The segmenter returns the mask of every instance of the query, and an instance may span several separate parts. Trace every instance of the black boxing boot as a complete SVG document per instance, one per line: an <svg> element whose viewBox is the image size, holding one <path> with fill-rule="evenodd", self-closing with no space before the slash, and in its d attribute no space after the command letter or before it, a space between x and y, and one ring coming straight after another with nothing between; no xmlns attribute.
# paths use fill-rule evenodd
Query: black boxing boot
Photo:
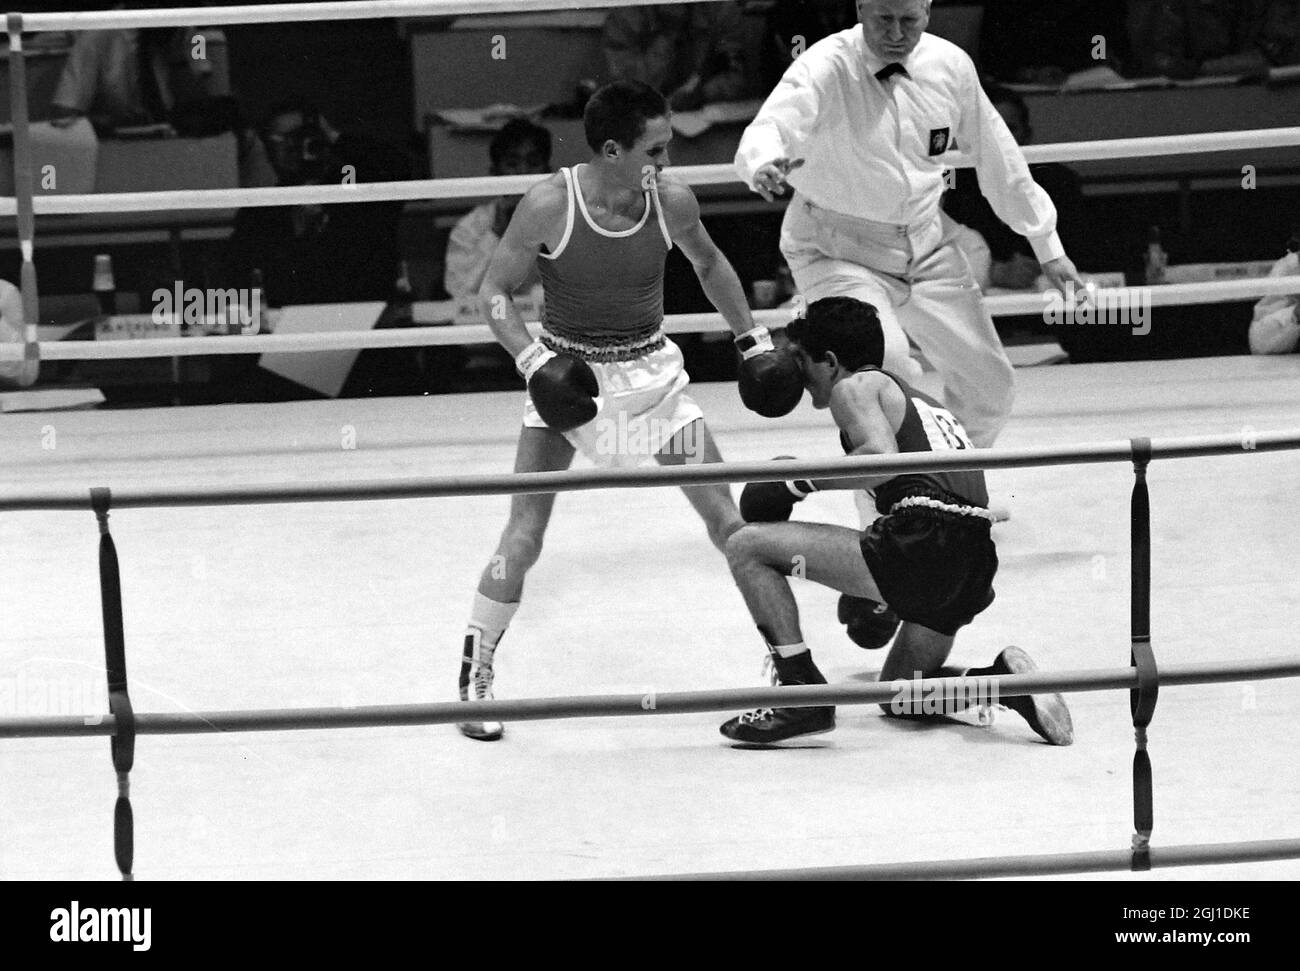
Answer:
<svg viewBox="0 0 1300 971"><path fill-rule="evenodd" d="M1032 695L1008 697L1000 703L1020 715L1034 732L1051 745L1066 746L1072 744L1074 736L1071 716L1062 694L1036 694ZM1038 671L1038 667L1023 649L1013 646L1003 650L989 667L971 668L965 673L966 677L1026 674Z"/></svg>
<svg viewBox="0 0 1300 971"><path fill-rule="evenodd" d="M827 707L759 709L745 713L723 724L719 729L725 737L744 744L761 746L774 744L792 738L825 733L835 729L835 707ZM813 662L810 651L805 651L785 659L772 651L769 656L773 669L772 682L774 686L810 685L827 684L826 680Z"/></svg>

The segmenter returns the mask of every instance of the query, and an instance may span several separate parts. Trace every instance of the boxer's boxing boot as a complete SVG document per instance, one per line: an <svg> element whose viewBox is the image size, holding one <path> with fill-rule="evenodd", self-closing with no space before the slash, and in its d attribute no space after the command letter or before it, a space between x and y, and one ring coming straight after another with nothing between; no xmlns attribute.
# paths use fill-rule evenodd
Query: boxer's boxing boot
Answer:
<svg viewBox="0 0 1300 971"><path fill-rule="evenodd" d="M493 660L497 645L484 645L480 630L471 627L466 635L459 679L460 701L493 701ZM457 727L463 735L472 739L489 741L500 739L503 735L503 723L495 721L457 723Z"/></svg>
<svg viewBox="0 0 1300 971"><path fill-rule="evenodd" d="M835 728L835 707L812 707L808 708L763 708L748 712L730 720L721 726L720 731L727 738L750 745L769 745L793 738L829 732ZM810 652L806 650L791 657L781 657L772 650L769 657L773 667L773 684L781 686L827 684L826 680L813 662Z"/></svg>

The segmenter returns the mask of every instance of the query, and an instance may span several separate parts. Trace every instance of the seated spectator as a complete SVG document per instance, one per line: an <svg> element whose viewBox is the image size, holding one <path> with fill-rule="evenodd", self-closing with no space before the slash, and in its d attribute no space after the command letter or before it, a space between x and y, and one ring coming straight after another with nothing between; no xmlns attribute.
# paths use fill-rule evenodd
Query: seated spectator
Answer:
<svg viewBox="0 0 1300 971"><path fill-rule="evenodd" d="M52 123L64 127L86 116L100 133L124 127L169 123L179 115L189 121L198 106L210 104L229 92L218 89L212 62L205 57L195 57L196 39L205 35L194 28L161 28L89 31L77 32L52 102ZM216 130L226 130L231 126L227 118ZM118 7L148 6L138 1Z"/></svg>
<svg viewBox="0 0 1300 971"><path fill-rule="evenodd" d="M1016 234L997 217L981 192L974 169L956 169L956 187L944 194L942 205L948 216L977 235L957 242L977 272L982 264L988 264L987 285L1019 290L1032 288L1040 273L1040 267L1027 240ZM1069 235L1084 224L1081 217L1082 193L1077 175L1066 166L1055 163L1043 163L1029 166L1034 181L1047 192L1057 207L1059 229L1072 253L1080 249ZM1027 104L1016 92L990 85L986 90L990 100L1004 120L1017 143L1023 146L1031 143L1033 134Z"/></svg>
<svg viewBox="0 0 1300 971"><path fill-rule="evenodd" d="M1059 85L1072 73L1098 66L1095 37L1100 36L1106 41L1106 60L1122 61L1125 56L1125 0L985 0L980 37L979 59L983 73L1001 82Z"/></svg>
<svg viewBox="0 0 1300 971"><path fill-rule="evenodd" d="M1139 73L1181 79L1214 75L1262 76L1269 66L1261 42L1269 5L1268 0L1138 0L1134 7L1134 45Z"/></svg>
<svg viewBox="0 0 1300 971"><path fill-rule="evenodd" d="M611 80L635 80L651 85L666 96L674 110L695 110L708 103L741 99L747 94L744 70L744 36L740 7L731 1L682 5L648 5L619 8L608 13L602 39Z"/></svg>
<svg viewBox="0 0 1300 971"><path fill-rule="evenodd" d="M829 35L851 27L858 23L855 0L781 0L771 6L767 14L767 37L765 42L763 62L765 90L773 88L795 58L796 51L801 52Z"/></svg>
<svg viewBox="0 0 1300 971"><path fill-rule="evenodd" d="M473 209L458 222L451 232L446 252L444 286L451 297L469 297L477 294L493 254L520 200L520 194L496 198ZM547 129L524 119L517 119L504 126L493 138L489 146L490 174L498 176L551 173L551 134ZM521 289L526 291L539 281L535 269L530 279Z"/></svg>
<svg viewBox="0 0 1300 971"><path fill-rule="evenodd" d="M1300 64L1300 0L1268 0L1259 22L1257 40L1258 46L1271 66L1279 67Z"/></svg>
<svg viewBox="0 0 1300 971"><path fill-rule="evenodd" d="M1296 294L1265 296L1255 305L1252 322L1249 331L1249 345L1252 354L1279 354L1300 351L1300 292ZM1270 278L1285 276L1300 276L1300 230L1291 240L1288 253L1276 263L1270 272ZM1300 282L1296 289L1300 291Z"/></svg>
<svg viewBox="0 0 1300 971"><path fill-rule="evenodd" d="M254 270L260 271L266 306L390 300L394 293L399 261L398 231L403 202L392 202L241 208L223 258L224 287L248 288ZM403 180L408 177L408 158L401 149L364 136L339 132L310 104L291 100L273 107L258 132L279 186L316 185ZM341 395L413 393L422 389L416 354L411 349L362 350ZM227 382L260 382L265 390L270 376L236 360L220 378ZM271 392L254 390L259 397Z"/></svg>
<svg viewBox="0 0 1300 971"><path fill-rule="evenodd" d="M0 344L22 345L25 339L25 330L21 291L7 280L0 279ZM40 362L33 358L14 362L0 360L0 391L29 387L37 381Z"/></svg>
<svg viewBox="0 0 1300 971"><path fill-rule="evenodd" d="M399 258L396 233L403 205L400 201L352 204L251 207L240 210L227 248L226 271L229 286L246 287L252 270L261 270L265 297L269 305L384 300L392 294ZM287 101L272 108L259 134L279 186L393 181L408 178L407 158L401 150L362 136L339 133L309 104Z"/></svg>

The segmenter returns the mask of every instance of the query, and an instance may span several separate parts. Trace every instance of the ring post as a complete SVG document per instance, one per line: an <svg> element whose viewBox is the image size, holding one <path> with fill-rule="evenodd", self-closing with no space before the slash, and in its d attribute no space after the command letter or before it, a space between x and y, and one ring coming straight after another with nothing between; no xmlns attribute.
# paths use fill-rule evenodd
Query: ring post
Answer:
<svg viewBox="0 0 1300 971"><path fill-rule="evenodd" d="M106 488L91 488L91 503L100 531L99 565L109 707L110 713L115 718L115 731L109 742L113 765L117 774L118 794L114 810L114 851L117 864L124 880L132 881L133 853L133 815L129 791L129 774L133 766L136 729L135 717L129 697L125 653L120 573L116 549L107 524L112 493Z"/></svg>
<svg viewBox="0 0 1300 971"><path fill-rule="evenodd" d="M11 111L13 133L13 168L17 234L21 253L20 288L25 326L23 336L25 362L33 372L38 372L40 347L38 337L39 306L36 273L34 262L34 231L32 161L25 63L22 40L23 13L8 13L7 26L10 45L9 60Z"/></svg>
<svg viewBox="0 0 1300 971"><path fill-rule="evenodd" d="M1131 646L1130 663L1137 670L1138 686L1130 692L1130 705L1135 734L1135 751L1133 763L1134 830L1131 866L1132 871L1145 871L1151 869L1150 840L1153 829L1153 782L1151 761L1147 749L1147 727L1150 723L1158 697L1158 671L1151 645L1150 630L1151 550L1149 495L1146 474L1152 455L1152 444L1149 438L1136 438L1131 441L1135 478L1131 503Z"/></svg>

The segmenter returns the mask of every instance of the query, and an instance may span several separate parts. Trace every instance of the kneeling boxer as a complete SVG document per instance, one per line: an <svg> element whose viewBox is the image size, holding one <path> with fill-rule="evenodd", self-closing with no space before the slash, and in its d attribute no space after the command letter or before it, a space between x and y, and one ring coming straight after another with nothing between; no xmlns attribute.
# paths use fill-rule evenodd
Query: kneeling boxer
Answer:
<svg viewBox="0 0 1300 971"><path fill-rule="evenodd" d="M829 480L747 484L740 506L751 523L730 536L725 548L732 572L771 655L778 685L826 684L800 632L797 606L786 577L800 563L803 576L853 597L885 604L903 621L879 676L882 681L928 677L975 677L1029 672L1036 668L1024 650L1009 646L987 668L944 668L957 632L995 599L992 583L998 564L982 471L912 473ZM810 304L806 319L793 321L786 332L816 409L829 409L840 430L841 443L850 456L972 448L963 426L937 402L880 368L885 342L874 306L851 298L833 296ZM722 735L739 742L762 745L834 729L834 707L758 709L733 718L721 727ZM819 488L872 490L880 516L864 532L828 524L788 522L795 504ZM1074 740L1070 715L1059 694L1009 698L1006 703L1050 744L1067 745ZM955 714L967 706L961 699L937 712L918 698L884 707L887 716L914 717Z"/></svg>

